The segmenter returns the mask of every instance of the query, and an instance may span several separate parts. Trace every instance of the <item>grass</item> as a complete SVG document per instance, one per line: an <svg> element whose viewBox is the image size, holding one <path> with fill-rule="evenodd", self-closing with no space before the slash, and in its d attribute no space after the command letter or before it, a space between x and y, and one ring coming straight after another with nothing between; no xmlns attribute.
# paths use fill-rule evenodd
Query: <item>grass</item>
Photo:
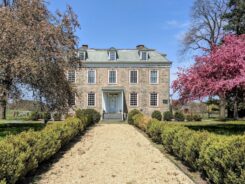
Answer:
<svg viewBox="0 0 245 184"><path fill-rule="evenodd" d="M207 131L211 133L215 133L216 134L229 136L232 135L243 135L245 132L245 121L229 121L223 122L212 120L205 120L207 121L197 122L171 122L170 124L182 125L183 126L187 127L192 130L199 131Z"/></svg>
<svg viewBox="0 0 245 184"><path fill-rule="evenodd" d="M15 135L27 130L32 129L36 131L38 131L44 128L46 126L42 123L38 122L34 123L1 123L0 126L0 140L7 136L8 135Z"/></svg>

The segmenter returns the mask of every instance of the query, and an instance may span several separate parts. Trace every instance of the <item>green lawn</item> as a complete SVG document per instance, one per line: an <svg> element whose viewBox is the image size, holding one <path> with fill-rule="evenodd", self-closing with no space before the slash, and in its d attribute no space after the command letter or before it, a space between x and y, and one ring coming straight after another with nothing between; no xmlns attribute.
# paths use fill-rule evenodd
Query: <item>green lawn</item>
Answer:
<svg viewBox="0 0 245 184"><path fill-rule="evenodd" d="M15 135L19 133L27 130L32 129L36 131L43 129L46 126L43 123L39 122L33 122L17 123L9 123L9 121L2 121L1 119L0 128L0 140L4 138L5 136L10 135Z"/></svg>
<svg viewBox="0 0 245 184"><path fill-rule="evenodd" d="M172 123L178 125L178 124L189 128L190 129L197 131L208 131L208 132L217 134L222 135L243 135L245 132L245 121L231 121L221 122L213 120L209 121L195 122L181 122L183 123L176 122Z"/></svg>

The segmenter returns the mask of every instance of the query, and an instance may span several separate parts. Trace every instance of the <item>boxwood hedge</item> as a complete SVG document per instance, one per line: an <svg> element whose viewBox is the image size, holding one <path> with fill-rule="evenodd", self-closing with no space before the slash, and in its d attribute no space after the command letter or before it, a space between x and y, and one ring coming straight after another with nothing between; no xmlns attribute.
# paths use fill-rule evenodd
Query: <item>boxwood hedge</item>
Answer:
<svg viewBox="0 0 245 184"><path fill-rule="evenodd" d="M81 119L75 118L67 118L64 122L56 123L52 123L48 124L45 128L40 131L35 131L31 130L21 133L17 135L11 135L0 141L0 184L9 183L13 184L26 175L30 171L36 169L41 162L48 159L60 150L60 148L80 133L84 132L86 128L89 124L86 117L82 117Z"/></svg>
<svg viewBox="0 0 245 184"><path fill-rule="evenodd" d="M183 125L174 124L166 123L161 122L155 119L150 119L146 128L146 133L151 137L153 141L163 144L164 148L170 153L176 156L195 171L200 171L207 179L210 183L219 184L243 184L245 180L245 135L241 135L229 136L219 135L205 131L196 131L188 128ZM142 126L139 120L143 120L142 114L132 118L136 122L132 122L133 125L137 125L137 127L145 127L145 121Z"/></svg>

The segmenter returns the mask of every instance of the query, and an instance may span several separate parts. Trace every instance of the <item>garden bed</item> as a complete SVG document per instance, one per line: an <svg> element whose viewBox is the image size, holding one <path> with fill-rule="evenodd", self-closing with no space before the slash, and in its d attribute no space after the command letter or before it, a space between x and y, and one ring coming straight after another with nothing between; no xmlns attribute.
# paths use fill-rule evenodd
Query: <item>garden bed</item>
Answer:
<svg viewBox="0 0 245 184"><path fill-rule="evenodd" d="M244 123L229 123L231 124L217 123L216 125L212 125L209 123L166 123L153 119L148 118L142 114L137 114L132 117L132 124L146 132L152 139L155 142L163 145L166 151L180 159L184 164L189 166L194 171L198 171L212 183L218 184L222 183L233 184L243 183L245 180L245 146Z"/></svg>
<svg viewBox="0 0 245 184"><path fill-rule="evenodd" d="M29 172L36 169L39 165L43 161L47 160L59 151L61 147L62 147L76 136L81 133L85 131L86 127L90 126L90 125L95 122L87 121L88 118L67 118L64 122L56 123L51 123L44 127L38 127L42 129L39 131L35 131L32 129L23 132L16 135L10 135L6 137L0 141L0 183L15 183ZM35 124L33 129L37 128Z"/></svg>

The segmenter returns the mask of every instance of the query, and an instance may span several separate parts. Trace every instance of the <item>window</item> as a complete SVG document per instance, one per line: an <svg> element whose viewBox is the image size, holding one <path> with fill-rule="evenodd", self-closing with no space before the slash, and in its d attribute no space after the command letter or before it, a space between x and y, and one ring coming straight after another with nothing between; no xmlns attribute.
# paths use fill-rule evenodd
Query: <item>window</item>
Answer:
<svg viewBox="0 0 245 184"><path fill-rule="evenodd" d="M96 82L96 72L93 70L88 70L88 84L95 84Z"/></svg>
<svg viewBox="0 0 245 184"><path fill-rule="evenodd" d="M150 106L158 106L158 94L154 92L150 94Z"/></svg>
<svg viewBox="0 0 245 184"><path fill-rule="evenodd" d="M110 51L109 54L109 59L112 60L116 60L116 52L114 51Z"/></svg>
<svg viewBox="0 0 245 184"><path fill-rule="evenodd" d="M148 60L148 56L147 52L143 51L141 53L141 60L145 60L144 61Z"/></svg>
<svg viewBox="0 0 245 184"><path fill-rule="evenodd" d="M150 71L150 83L153 84L157 84L158 82L158 71L157 70L154 70Z"/></svg>
<svg viewBox="0 0 245 184"><path fill-rule="evenodd" d="M86 60L86 52L83 51L79 53L79 56L80 60Z"/></svg>
<svg viewBox="0 0 245 184"><path fill-rule="evenodd" d="M138 94L134 92L132 93L130 93L130 106L138 106Z"/></svg>
<svg viewBox="0 0 245 184"><path fill-rule="evenodd" d="M138 82L138 71L136 70L132 70L134 71L130 71L130 83L133 84L137 84Z"/></svg>
<svg viewBox="0 0 245 184"><path fill-rule="evenodd" d="M117 82L117 72L115 70L111 70L110 72L109 70L109 84L116 84Z"/></svg>
<svg viewBox="0 0 245 184"><path fill-rule="evenodd" d="M69 98L68 101L69 106L74 106L75 104L75 95L76 97L75 93L72 93Z"/></svg>
<svg viewBox="0 0 245 184"><path fill-rule="evenodd" d="M94 107L95 105L95 93L91 93L93 92L89 93L88 94L88 106Z"/></svg>
<svg viewBox="0 0 245 184"><path fill-rule="evenodd" d="M75 82L75 71L74 70L70 70L69 72L68 70L68 81L71 82Z"/></svg>

